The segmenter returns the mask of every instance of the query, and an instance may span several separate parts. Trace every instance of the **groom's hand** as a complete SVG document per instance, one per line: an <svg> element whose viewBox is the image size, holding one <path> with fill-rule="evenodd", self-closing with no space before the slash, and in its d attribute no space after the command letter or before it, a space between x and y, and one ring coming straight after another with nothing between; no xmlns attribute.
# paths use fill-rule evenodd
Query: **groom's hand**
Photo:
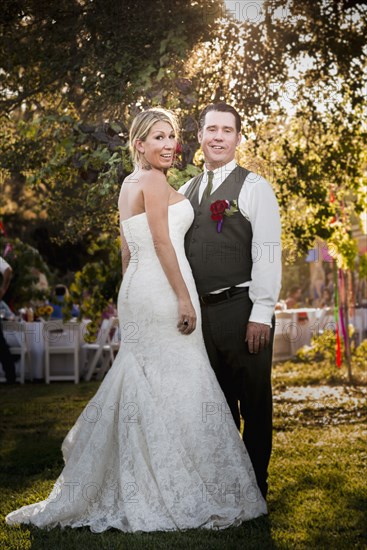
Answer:
<svg viewBox="0 0 367 550"><path fill-rule="evenodd" d="M250 354L251 353L257 354L260 351L269 345L270 339L270 327L265 324L254 322L248 322L245 340L248 344Z"/></svg>

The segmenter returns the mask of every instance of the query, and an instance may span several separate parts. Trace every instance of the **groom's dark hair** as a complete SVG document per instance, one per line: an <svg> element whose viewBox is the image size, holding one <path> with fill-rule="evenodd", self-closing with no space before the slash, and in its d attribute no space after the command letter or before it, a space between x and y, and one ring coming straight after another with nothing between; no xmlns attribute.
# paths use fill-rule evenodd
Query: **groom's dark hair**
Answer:
<svg viewBox="0 0 367 550"><path fill-rule="evenodd" d="M205 117L208 112L213 111L224 112L228 112L234 115L235 119L237 133L241 133L241 118L239 114L235 108L228 104L224 102L214 104L210 104L200 113L199 118L199 130L203 129L205 122Z"/></svg>

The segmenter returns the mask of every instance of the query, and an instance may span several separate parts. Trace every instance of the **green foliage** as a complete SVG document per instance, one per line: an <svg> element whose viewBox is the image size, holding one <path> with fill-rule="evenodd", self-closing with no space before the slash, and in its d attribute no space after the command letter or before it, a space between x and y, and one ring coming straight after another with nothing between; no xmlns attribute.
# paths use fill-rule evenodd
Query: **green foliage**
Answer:
<svg viewBox="0 0 367 550"><path fill-rule="evenodd" d="M4 110L9 110L32 98L39 92L43 94L60 90L66 101L70 101L86 112L98 113L108 105L109 110L119 108L121 104L128 104L137 92L148 85L151 72L158 68L163 41L172 37L171 43L175 46L177 53L181 55L204 34L210 32L207 23L213 18L209 15L215 0L200 1L193 3L188 0L160 0L148 3L144 0L97 0L88 3L64 0L54 3L41 0L36 3L30 0L23 1L21 5L10 0L3 0L1 19L4 51L10 52L2 60L3 76L3 86L7 93L2 103ZM147 25L147 21L155 23Z"/></svg>
<svg viewBox="0 0 367 550"><path fill-rule="evenodd" d="M324 360L330 363L335 363L336 343L336 334L331 330L325 330L322 334L311 337L311 346L300 348L297 352L297 356L301 361L310 362ZM344 351L344 343L341 342L342 354Z"/></svg>
<svg viewBox="0 0 367 550"><path fill-rule="evenodd" d="M198 146L196 121L200 110L208 102L224 100L234 104L244 118L244 133L248 138L246 155L258 162L263 159L267 168L265 175L274 186L281 206L287 258L295 257L312 247L316 236L326 241L334 249L339 268L351 269L356 251L350 231L350 220L365 208L364 177L366 134L362 121L365 111L364 87L366 66L365 45L367 9L363 1L305 0L268 0L249 6L232 2L232 15L225 16L224 3L213 0L160 0L156 2L112 0L73 3L63 0L57 3L25 1L21 4L6 0L2 4L1 26L6 52L2 60L3 116L0 132L2 193L0 205L19 232L26 231L28 220L46 222L54 238L60 241L82 242L85 247L101 232L114 225L119 184L131 168L127 147L127 130L134 115L143 108L159 105L174 109L181 119L183 149L180 169L172 170L172 185L177 188L191 176Z"/></svg>
<svg viewBox="0 0 367 550"><path fill-rule="evenodd" d="M330 330L325 330L322 334L311 337L311 346L304 346L297 351L297 358L308 365L316 361L324 364L335 365L336 347L336 335L334 331ZM353 369L357 372L365 370L367 353L367 339L365 339L357 347L353 341L351 343L351 364ZM344 357L345 349L343 338L340 339L342 357ZM354 329L351 324L349 327L349 336L353 338Z"/></svg>
<svg viewBox="0 0 367 550"><path fill-rule="evenodd" d="M121 264L120 245L119 240L112 241L109 235L102 234L97 242L92 245L89 250L90 256L97 258L87 263L82 269L75 274L75 278L73 282L70 286L70 291L69 310L71 302L80 305L80 316L91 320L87 327L86 341L93 341L97 333L102 320L102 314L108 307L111 302L116 303L118 291L121 280Z"/></svg>
<svg viewBox="0 0 367 550"><path fill-rule="evenodd" d="M353 363L356 367L356 368L363 369L366 373L366 369L367 347L367 339L366 339L361 342L361 344L357 347L352 355L352 359Z"/></svg>
<svg viewBox="0 0 367 550"><path fill-rule="evenodd" d="M192 178L199 174L201 171L199 168L193 165L187 165L184 169L174 168L170 169L168 175L168 180L170 184L173 188L177 190L185 183Z"/></svg>
<svg viewBox="0 0 367 550"><path fill-rule="evenodd" d="M284 245L288 259L303 255L313 246L316 239L320 238L327 242L332 256L336 259L338 266L343 269L353 269L357 252L357 247L351 232L352 219L359 219L359 214L367 208L366 198L362 190L366 183L365 167L367 163L366 148L367 136L363 128L363 119L359 111L352 123L345 122L350 104L339 104L338 111L317 112L314 108L310 108L307 119L302 108L302 97L299 97L299 110L292 116L281 117L275 113L259 127L257 136L250 140L243 146L241 156L246 165L259 172L272 183L280 204L282 219Z"/></svg>
<svg viewBox="0 0 367 550"><path fill-rule="evenodd" d="M31 162L26 154L17 169L22 172L23 186L29 195L28 206L32 208L32 215L42 221L46 219L55 240L62 242L67 241L74 242L95 237L103 230L109 228L116 217L116 206L120 184L125 176L132 168L126 144L128 132L115 122L98 125L85 125L69 115L47 113L43 116L37 115L27 122L23 121L13 124L13 134L18 135L17 128L21 126L21 139L25 150L36 150L35 143L39 139L42 145L37 149L39 158ZM8 146L2 157L4 169L14 174L13 163L16 157L16 150L20 143L14 137L14 142ZM9 200L13 186L9 185L3 197L3 211L5 215L16 215L24 219L28 213L13 208Z"/></svg>
<svg viewBox="0 0 367 550"><path fill-rule="evenodd" d="M47 265L37 250L29 245L17 239L7 239L7 242L11 245L12 249L7 255L5 259L13 269L13 276L11 280L10 286L6 294L6 300L14 311L33 303L44 300L49 297L49 290L37 288L38 278L38 273L42 273L49 279L51 275ZM4 238L0 237L0 248L4 250Z"/></svg>

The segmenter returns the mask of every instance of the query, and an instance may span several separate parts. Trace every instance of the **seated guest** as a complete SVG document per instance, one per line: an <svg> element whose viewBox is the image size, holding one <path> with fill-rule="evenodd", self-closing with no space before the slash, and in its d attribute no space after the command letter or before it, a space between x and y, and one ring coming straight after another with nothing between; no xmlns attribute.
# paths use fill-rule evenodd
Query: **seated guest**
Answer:
<svg viewBox="0 0 367 550"><path fill-rule="evenodd" d="M117 317L117 307L114 303L110 302L109 303L108 305L102 313L102 319L108 319L112 317Z"/></svg>
<svg viewBox="0 0 367 550"><path fill-rule="evenodd" d="M290 289L288 294L285 300L285 302L287 309L293 309L299 307L299 303L301 299L302 294L302 290L301 287L297 286L292 286Z"/></svg>
<svg viewBox="0 0 367 550"><path fill-rule="evenodd" d="M55 286L53 298L51 300L50 304L53 308L53 311L51 315L51 319L63 319L62 309L65 303L65 299L69 297L69 292L66 286L62 284L59 284ZM78 307L74 303L71 312L71 317L78 317L80 312Z"/></svg>
<svg viewBox="0 0 367 550"><path fill-rule="evenodd" d="M15 316L13 312L5 301L1 300L0 303L0 318L8 320L10 320L14 319Z"/></svg>
<svg viewBox="0 0 367 550"><path fill-rule="evenodd" d="M6 380L9 385L15 383L16 377L16 372L14 359L12 356L8 345L3 334L1 319L0 317L0 362L5 373ZM0 288L0 300L2 299L6 292L9 286L13 271L9 264L0 255L0 273L2 277Z"/></svg>
<svg viewBox="0 0 367 550"><path fill-rule="evenodd" d="M333 302L333 298L332 294L329 289L330 288L324 288L322 292L322 294L320 302L320 308L331 307L334 305Z"/></svg>

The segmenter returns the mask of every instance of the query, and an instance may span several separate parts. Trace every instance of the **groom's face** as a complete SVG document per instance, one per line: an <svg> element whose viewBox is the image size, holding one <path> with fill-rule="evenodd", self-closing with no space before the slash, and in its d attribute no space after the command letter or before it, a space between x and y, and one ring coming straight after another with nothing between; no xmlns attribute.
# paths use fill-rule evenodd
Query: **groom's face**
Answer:
<svg viewBox="0 0 367 550"><path fill-rule="evenodd" d="M241 141L241 133L237 133L235 118L233 114L228 112L210 111L206 115L204 125L197 135L202 148L207 168L213 170L226 164L234 159L236 148Z"/></svg>

